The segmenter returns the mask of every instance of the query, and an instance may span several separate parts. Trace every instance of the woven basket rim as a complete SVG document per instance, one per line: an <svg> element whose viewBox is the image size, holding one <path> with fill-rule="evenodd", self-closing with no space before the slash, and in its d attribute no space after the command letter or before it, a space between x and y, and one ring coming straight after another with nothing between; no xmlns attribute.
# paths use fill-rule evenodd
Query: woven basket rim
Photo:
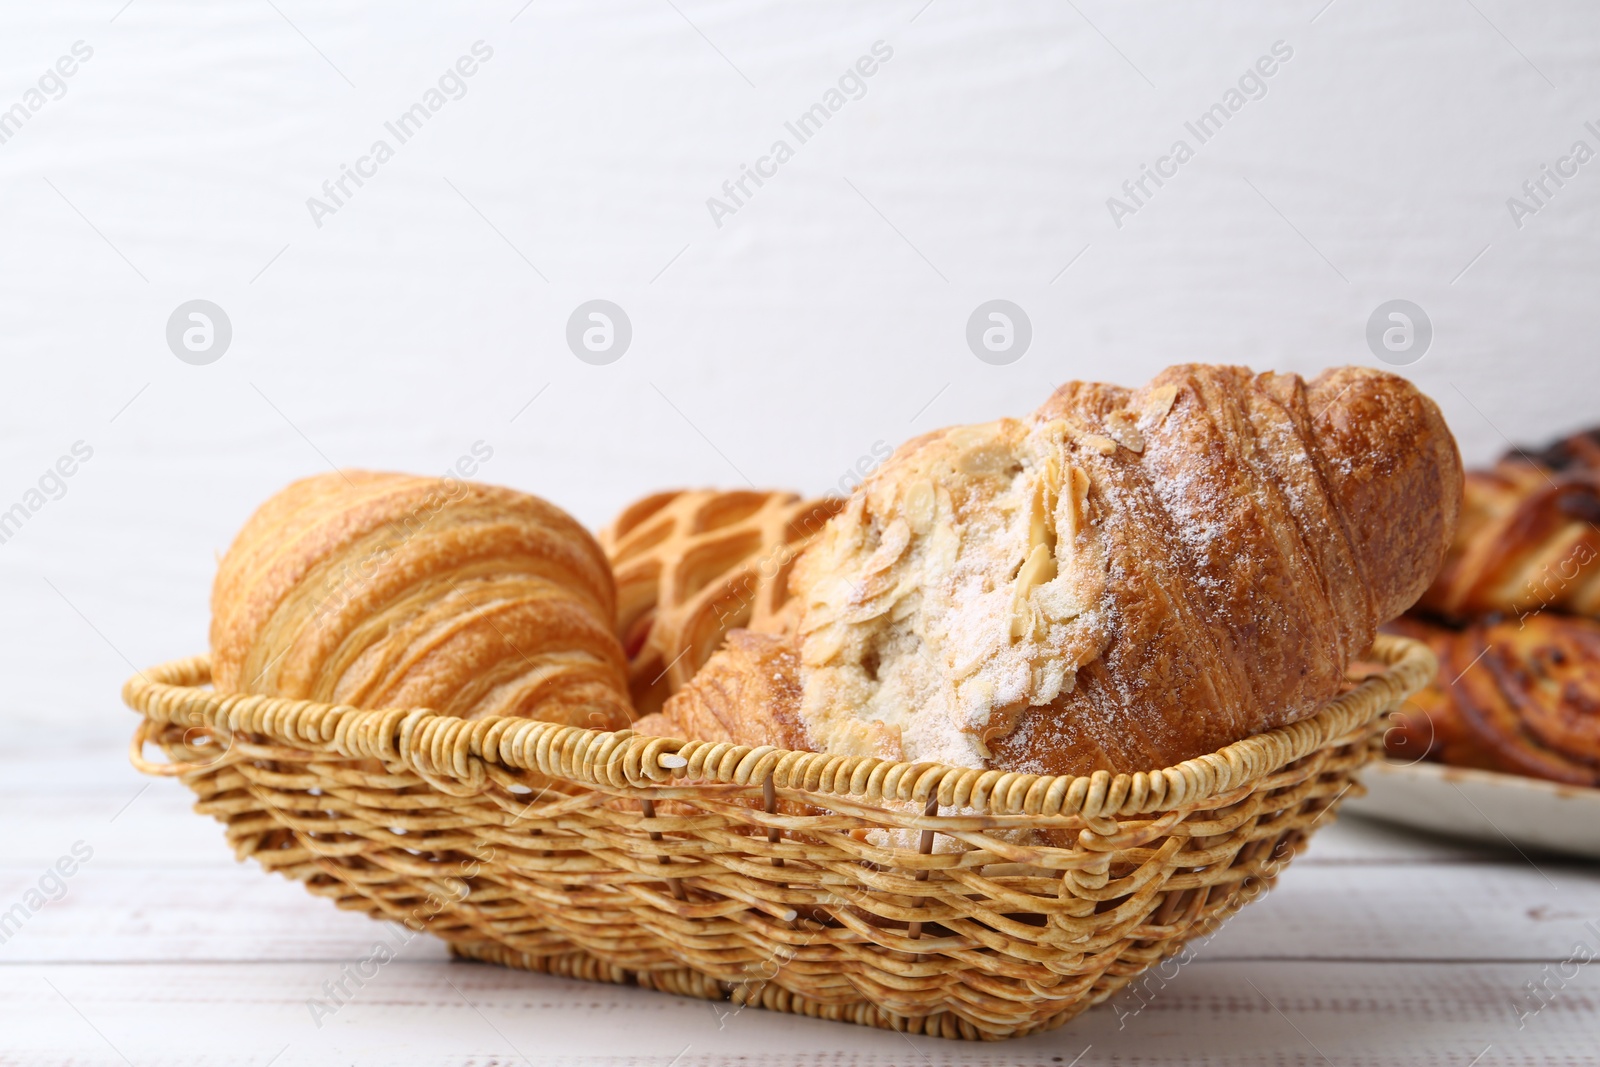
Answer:
<svg viewBox="0 0 1600 1067"><path fill-rule="evenodd" d="M671 785L762 785L769 777L775 787L884 803L930 803L998 815L1113 817L1174 811L1244 786L1365 727L1374 717L1423 688L1438 669L1436 658L1424 643L1382 633L1362 658L1385 667L1324 703L1315 715L1232 743L1215 751L1159 770L1112 774L1103 770L1087 775L1046 775L848 756L601 731L522 718L500 717L466 720L427 709L364 709L300 699L216 692L203 687L211 680L208 655L170 661L135 675L123 685L123 702L145 716L132 741L130 759L144 773L181 776L210 766L148 762L141 753L155 730L171 725L261 736L273 744L344 759L374 758L412 771L450 793L474 793L488 786L488 766L508 771L532 771L584 785L625 791Z"/></svg>

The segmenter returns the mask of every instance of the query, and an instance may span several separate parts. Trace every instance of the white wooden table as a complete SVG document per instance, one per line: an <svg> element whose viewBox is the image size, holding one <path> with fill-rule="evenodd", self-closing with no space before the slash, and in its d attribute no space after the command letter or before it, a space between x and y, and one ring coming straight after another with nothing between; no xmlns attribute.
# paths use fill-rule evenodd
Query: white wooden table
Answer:
<svg viewBox="0 0 1600 1067"><path fill-rule="evenodd" d="M289 882L232 860L216 823L189 811L189 795L177 782L141 779L123 758L132 715L118 716L108 712L93 728L50 739L33 728L0 753L0 908L23 902L58 858L93 850L52 901L11 928L0 950L0 1064L453 1064L856 1065L1327 1064L1593 1064L1600 1061L1600 969L1567 961L1600 952L1600 873L1593 866L1435 841L1348 819L1326 828L1270 895L1237 916L1167 982L1158 978L1050 1034L1000 1045L962 1044L748 1010L731 1015L705 1002L449 961L442 944L418 936L370 979L343 978L349 1002L319 1019L308 1004L398 930L340 911Z"/></svg>

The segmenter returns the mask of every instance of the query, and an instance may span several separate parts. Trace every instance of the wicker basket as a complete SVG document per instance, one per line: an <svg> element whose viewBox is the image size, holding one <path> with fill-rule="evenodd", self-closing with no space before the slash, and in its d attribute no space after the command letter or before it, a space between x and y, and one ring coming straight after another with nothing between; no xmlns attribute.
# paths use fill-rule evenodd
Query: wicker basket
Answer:
<svg viewBox="0 0 1600 1067"><path fill-rule="evenodd" d="M132 742L132 762L146 773L176 775L199 796L196 810L222 821L233 848L343 906L441 936L460 957L930 1035L993 1040L1051 1029L1099 1002L1261 893L1354 783L1388 712L1430 679L1436 661L1422 644L1382 636L1368 656L1384 666L1307 719L1163 770L1126 775L1038 776L596 732L523 719L460 720L427 710L366 710L261 696L222 696L208 689L205 657L170 663L128 681L123 698L144 716ZM1017 844L1017 830L1049 830L1062 847ZM151 741L174 762L145 761Z"/></svg>

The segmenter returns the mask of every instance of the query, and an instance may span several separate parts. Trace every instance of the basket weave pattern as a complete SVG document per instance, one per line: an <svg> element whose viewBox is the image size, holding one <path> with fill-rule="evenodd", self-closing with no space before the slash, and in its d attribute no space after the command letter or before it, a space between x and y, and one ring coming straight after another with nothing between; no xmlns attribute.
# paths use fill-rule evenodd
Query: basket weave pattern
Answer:
<svg viewBox="0 0 1600 1067"><path fill-rule="evenodd" d="M1387 667L1330 702L1314 717L1164 770L1127 775L1039 776L606 733L521 719L461 720L421 709L374 711L261 696L221 696L210 690L205 657L170 663L129 680L123 698L144 716L132 742L132 760L147 773L176 775L199 797L195 810L223 821L232 848L347 908L437 934L458 954L502 964L946 1037L1005 1038L1052 1028L1099 1002L1261 893L1355 782L1353 775L1373 753L1382 718L1431 677L1434 657L1417 642L1382 636L1369 655ZM1060 847L1016 843L1040 839L1006 831L1046 831ZM146 744L157 744L171 763L146 762Z"/></svg>

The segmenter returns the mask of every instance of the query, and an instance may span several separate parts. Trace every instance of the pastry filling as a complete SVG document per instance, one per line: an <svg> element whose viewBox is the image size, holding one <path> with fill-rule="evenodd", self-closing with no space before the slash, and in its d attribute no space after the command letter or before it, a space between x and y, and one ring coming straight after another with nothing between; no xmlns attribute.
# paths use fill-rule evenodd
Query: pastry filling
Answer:
<svg viewBox="0 0 1600 1067"><path fill-rule="evenodd" d="M1107 643L1103 608L1108 563L1094 523L1090 475L1076 459L1085 449L1101 456L1144 449L1137 417L1120 411L1094 432L1059 419L1041 424L1011 419L942 431L903 448L862 486L801 562L811 574L801 627L802 717L824 751L982 767L989 756L988 741L1009 734L1026 708L1048 704L1075 686L1076 670L1098 657Z"/></svg>

